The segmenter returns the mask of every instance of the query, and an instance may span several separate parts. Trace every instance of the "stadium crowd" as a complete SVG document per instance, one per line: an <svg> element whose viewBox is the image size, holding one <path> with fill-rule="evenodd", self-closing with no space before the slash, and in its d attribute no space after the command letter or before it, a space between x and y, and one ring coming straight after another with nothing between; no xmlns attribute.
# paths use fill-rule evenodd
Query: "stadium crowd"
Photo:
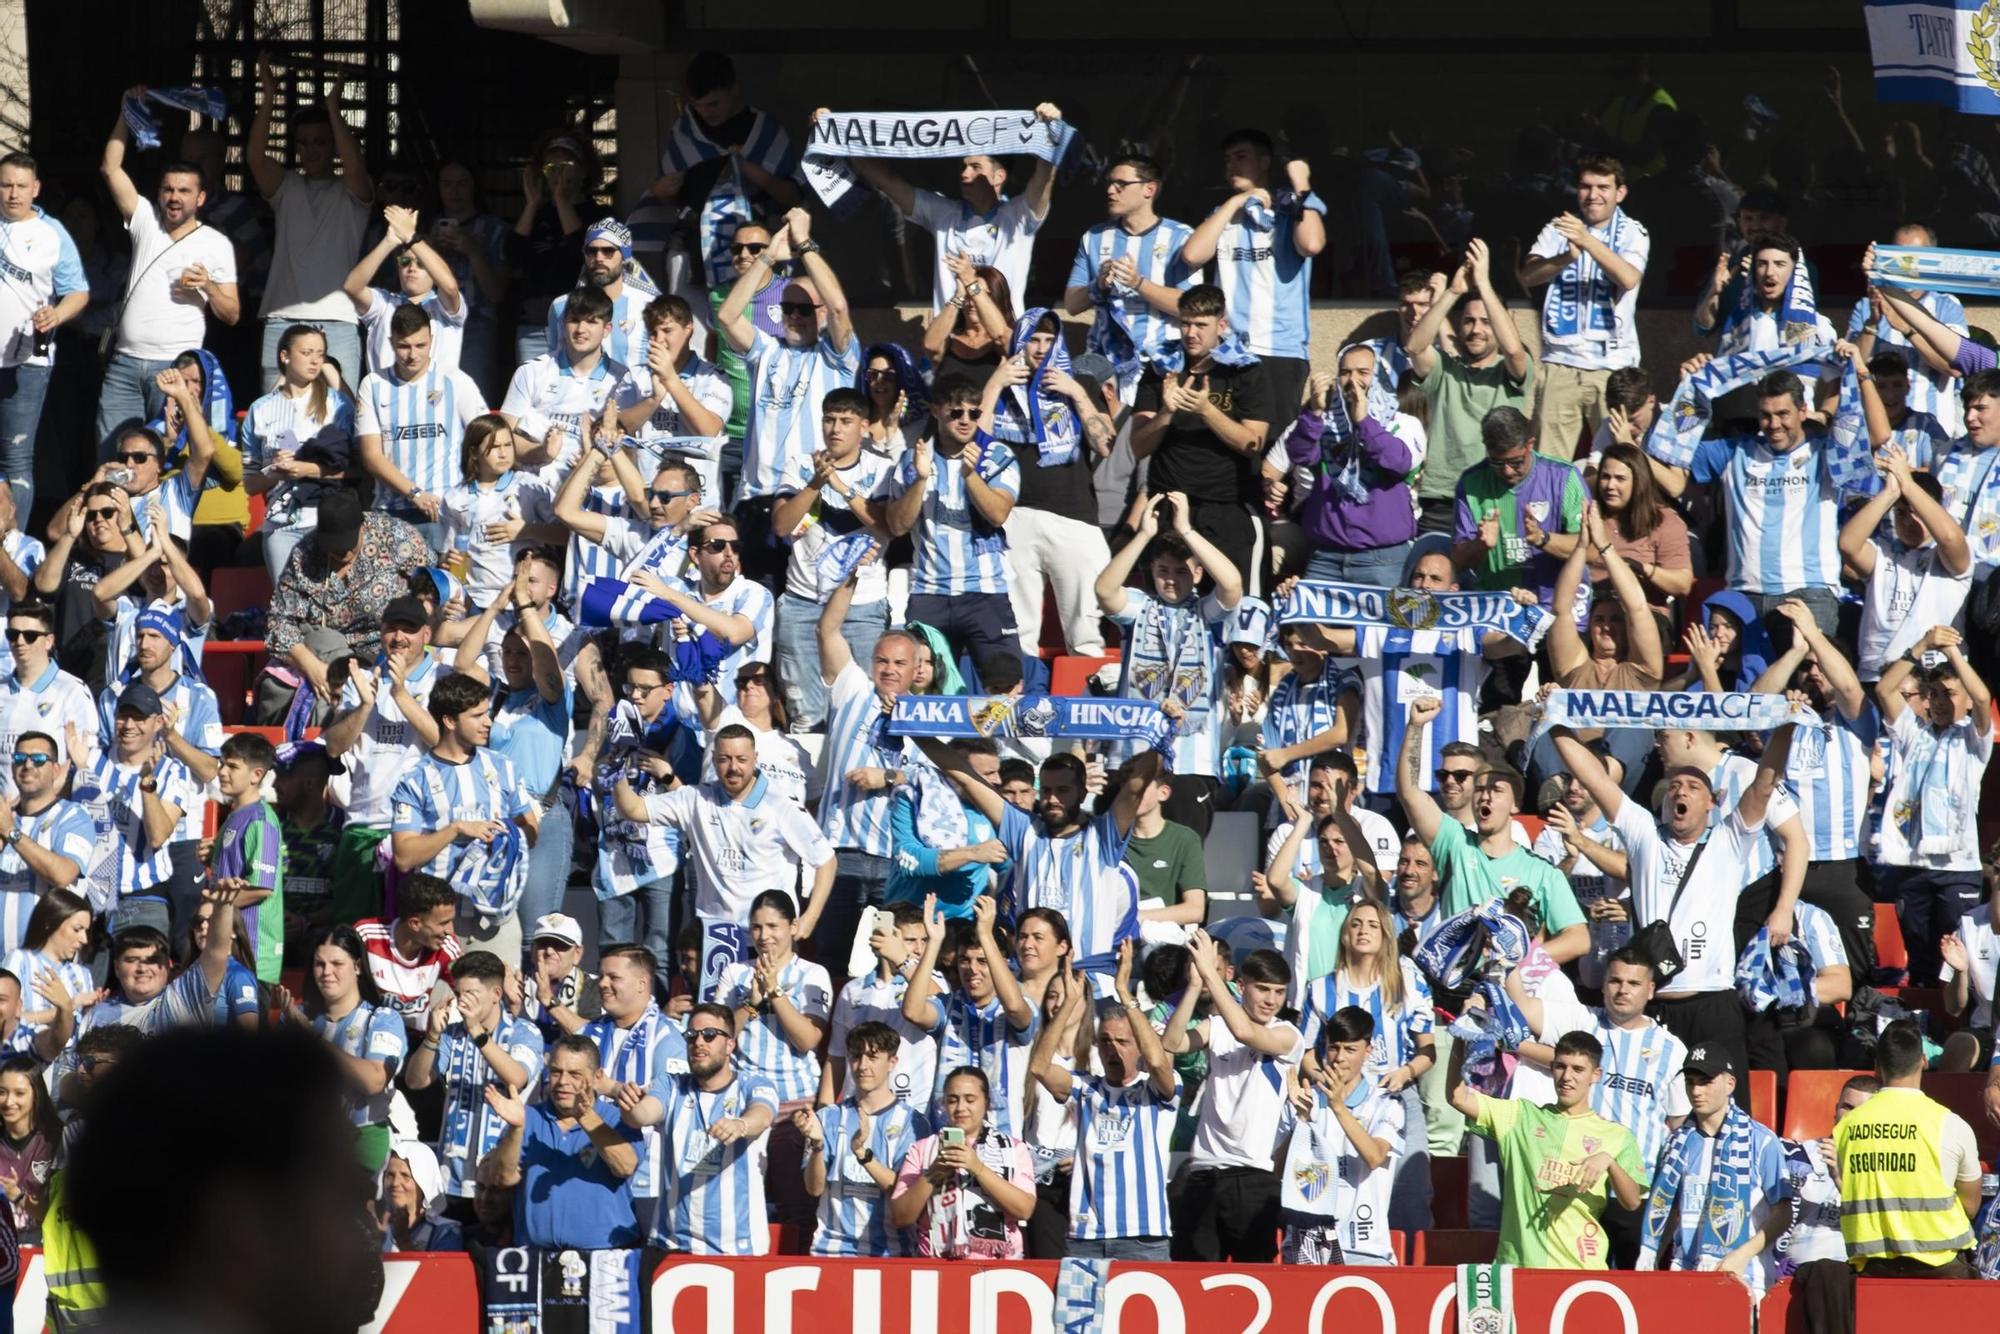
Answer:
<svg viewBox="0 0 2000 1334"><path fill-rule="evenodd" d="M1531 245L1452 237L1453 263L1401 279L1393 334L1311 357L1308 288L1330 233L1313 168L1247 128L1212 146L1229 197L1191 223L1172 219L1155 155L1102 154L1103 220L1085 231L1056 307L1020 308L1056 165L968 155L955 197L916 187L881 157L848 160L864 185L937 245L933 315L904 342L864 343L784 129L743 100L728 58L701 54L644 219L594 218L591 157L574 137L539 146L513 223L474 210L462 167L440 174L435 209L372 179L337 99L292 111L271 155L276 80L265 65L245 162L269 218L260 256L242 239L255 202L219 190L208 129L135 179L155 90L131 89L105 144L101 173L132 242L97 410L100 467L31 535L33 452L0 454L0 953L0 1222L46 1249L52 1320L71 1329L104 1302L91 1238L131 1228L104 1188L67 1193L107 1072L168 1028L293 1025L336 1051L381 1251L533 1247L754 1256L783 1224L817 1255L1401 1263L1393 1236L1433 1227L1432 1159L1465 1156L1469 1218L1514 1265L1729 1270L1758 1292L1788 1274L1835 1329L1854 1275L1968 1275L1985 1184L1973 1125L1925 1094L1925 1077L1992 1067L2000 934L1979 818L2000 626L2000 369L1953 296L1884 285L1831 312L1769 180L1716 207L1726 239L1690 314L1715 349L1676 368L1647 364L1634 311L1654 252L1641 199L1677 179L1687 145L1628 108L1550 173ZM25 156L0 157L0 438L33 441L54 330L101 301ZM219 570L266 572L265 668L240 730L202 674ZM1829 1138L1787 1141L1749 1114L1753 1072L1874 1069L1846 1081ZM1019 726L1022 700L1089 693L1158 723L1077 743ZM1258 830L1250 900L1211 908L1212 831L1246 813ZM259 320L261 384L230 386L209 332ZM964 699L969 736L891 725L904 698ZM670 218L678 261L650 273L633 236ZM1539 290L1536 358L1501 293ZM1931 224L1893 218L1881 243L1935 248ZM1899 923L1908 977L1877 960L1881 918ZM1054 690L1044 638L1089 669Z"/></svg>

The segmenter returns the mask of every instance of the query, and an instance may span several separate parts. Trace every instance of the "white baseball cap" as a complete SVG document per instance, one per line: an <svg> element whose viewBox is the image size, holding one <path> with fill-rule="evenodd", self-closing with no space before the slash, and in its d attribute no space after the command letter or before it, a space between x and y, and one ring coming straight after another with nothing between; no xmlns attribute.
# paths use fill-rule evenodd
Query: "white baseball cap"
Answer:
<svg viewBox="0 0 2000 1334"><path fill-rule="evenodd" d="M552 939L558 940L571 947L582 947L582 932L579 924L573 917L560 913L549 913L537 919L530 934L530 940Z"/></svg>

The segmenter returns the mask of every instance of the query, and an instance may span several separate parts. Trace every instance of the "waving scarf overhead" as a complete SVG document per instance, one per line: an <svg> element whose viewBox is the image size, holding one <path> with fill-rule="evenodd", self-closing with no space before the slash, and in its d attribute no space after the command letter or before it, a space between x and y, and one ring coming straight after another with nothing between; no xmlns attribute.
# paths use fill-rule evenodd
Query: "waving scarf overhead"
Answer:
<svg viewBox="0 0 2000 1334"><path fill-rule="evenodd" d="M1750 351L1771 351L1777 347L1818 342L1818 315L1812 282L1802 254L1794 252L1792 274L1779 298L1774 326L1752 318L1759 312L1754 283L1754 256L1752 275L1744 281L1737 306L1725 315L1718 339L1718 354L1727 355Z"/></svg>
<svg viewBox="0 0 2000 1334"><path fill-rule="evenodd" d="M1082 427L1070 402L1046 387L1046 377L1052 370L1068 376L1071 372L1071 357L1058 325L1052 345L1027 382L1006 388L995 405L994 436L1006 443L1038 445L1038 466L1046 468L1072 463L1078 455ZM1008 350L1009 357L1022 357L1039 324L1053 313L1047 307L1036 307L1025 312L1015 324Z"/></svg>
<svg viewBox="0 0 2000 1334"><path fill-rule="evenodd" d="M1762 351L1752 351L1716 358L1682 379L1665 411L1659 415L1644 442L1647 454L1682 470L1690 467L1711 420L1715 401L1735 389L1756 382L1772 371L1816 364L1832 354L1829 344L1815 340ZM1832 482L1842 489L1858 489L1874 471L1865 433L1836 432L1816 444L1810 440L1800 448L1825 448ZM1813 379L1802 376L1809 397Z"/></svg>
<svg viewBox="0 0 2000 1334"><path fill-rule="evenodd" d="M736 278L727 247L737 227L756 218L737 160L748 160L776 177L788 174L789 139L777 122L761 111L753 111L751 124L737 154L710 138L707 129L691 107L678 117L663 156L663 172L681 175L697 164L729 156L728 168L719 175L701 209L697 222L699 246L709 285L726 289Z"/></svg>
<svg viewBox="0 0 2000 1334"><path fill-rule="evenodd" d="M1054 163L1061 160L1075 136L1074 128L1061 121L1040 121L1031 110L984 110L980 111L828 112L812 124L800 171L825 205L835 205L852 189L857 180L842 158L922 159L957 158L975 154L997 156L1027 154Z"/></svg>
<svg viewBox="0 0 2000 1334"><path fill-rule="evenodd" d="M128 96L122 102L122 113L135 147L141 151L158 148L162 142L160 125L150 103L190 112L218 121L225 119L228 112L227 100L220 90L197 85L163 88L148 88L144 97Z"/></svg>
<svg viewBox="0 0 2000 1334"><path fill-rule="evenodd" d="M2000 291L2000 252L1884 245L1874 246L1874 263L1867 273L1875 284L1924 291L1938 291L1993 299Z"/></svg>
<svg viewBox="0 0 2000 1334"><path fill-rule="evenodd" d="M1301 622L1342 626L1424 630L1476 629L1504 633L1530 649L1537 648L1551 621L1545 609L1521 604L1509 594L1497 592L1444 592L1320 581L1299 581L1277 607L1279 624Z"/></svg>

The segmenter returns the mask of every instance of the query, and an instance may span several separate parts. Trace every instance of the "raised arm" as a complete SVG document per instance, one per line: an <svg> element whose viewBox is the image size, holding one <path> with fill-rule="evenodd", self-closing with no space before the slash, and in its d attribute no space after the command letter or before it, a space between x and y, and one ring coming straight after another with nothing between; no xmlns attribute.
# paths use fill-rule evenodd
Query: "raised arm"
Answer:
<svg viewBox="0 0 2000 1334"><path fill-rule="evenodd" d="M1212 940L1205 931L1198 929L1190 935L1189 946L1191 964L1209 998L1213 1017L1220 1019L1236 1040L1265 1056L1286 1057L1295 1041L1296 1031L1288 1026L1264 1026L1251 1019L1222 975L1221 943Z"/></svg>
<svg viewBox="0 0 2000 1334"><path fill-rule="evenodd" d="M1511 313L1492 285L1490 273L1490 255L1486 243L1477 237L1468 242L1467 256L1474 291L1485 305L1494 336L1509 375L1517 380L1524 380L1531 372L1532 360L1513 322Z"/></svg>
<svg viewBox="0 0 2000 1334"><path fill-rule="evenodd" d="M1002 825L1006 807L998 792L975 772L964 752L931 738L917 737L916 743L927 759L955 785L965 800L972 803L995 827L997 833Z"/></svg>
<svg viewBox="0 0 2000 1334"><path fill-rule="evenodd" d="M923 916L926 933L925 948L914 972L910 975L902 1005L902 1017L926 1035L936 1029L941 1017L932 1000L935 974L946 935L946 922L936 906L936 895L927 895L923 905Z"/></svg>
<svg viewBox="0 0 2000 1334"><path fill-rule="evenodd" d="M1545 641L1553 671L1553 679L1561 679L1589 662L1589 651L1576 627L1574 616L1565 610L1574 607L1592 542L1583 541L1575 544L1559 571L1553 586L1550 604L1556 611L1551 620ZM1586 504L1586 516L1594 510L1594 506ZM1633 621L1628 614L1628 634Z"/></svg>
<svg viewBox="0 0 2000 1334"><path fill-rule="evenodd" d="M853 661L852 652L841 633L841 628L855 594L857 573L846 580L829 596L816 625L822 679L830 685Z"/></svg>
<svg viewBox="0 0 2000 1334"><path fill-rule="evenodd" d="M245 162L260 193L267 199L273 198L281 187L288 172L287 166L270 152L271 121L279 90L277 79L270 66L268 55L260 51L257 63L259 94L245 149Z"/></svg>
<svg viewBox="0 0 2000 1334"><path fill-rule="evenodd" d="M1409 702L1402 751L1395 764L1397 794L1412 827L1427 845L1433 842L1447 817L1430 794L1421 787L1419 782L1428 745L1429 726L1442 710L1443 701L1436 697L1425 697Z"/></svg>
<svg viewBox="0 0 2000 1334"><path fill-rule="evenodd" d="M1114 552L1110 560L1097 576L1092 588L1100 610L1105 616L1116 617L1125 610L1127 603L1127 582L1144 552L1158 532L1157 506L1166 497L1150 497L1142 500L1135 532L1131 540Z"/></svg>
<svg viewBox="0 0 2000 1334"><path fill-rule="evenodd" d="M328 117L335 155L340 165L342 183L347 192L363 204L372 202L373 188L366 161L358 141L344 118L340 92L341 81L336 77L329 85L323 99L323 105Z"/></svg>
<svg viewBox="0 0 2000 1334"><path fill-rule="evenodd" d="M1466 267L1462 265L1447 284L1443 274L1433 274L1430 281L1431 304L1404 340L1403 348L1411 363L1411 368L1419 378L1427 378L1436 368L1438 355L1437 344L1452 309L1469 289L1471 281Z"/></svg>
<svg viewBox="0 0 2000 1334"><path fill-rule="evenodd" d="M1625 798L1621 787L1612 780L1601 760L1566 727L1557 726L1552 732L1555 744L1566 768L1586 789L1608 819L1615 819L1623 807Z"/></svg>
<svg viewBox="0 0 2000 1334"><path fill-rule="evenodd" d="M1941 503L1913 481L1910 461L1900 448L1890 445L1877 454L1883 470L1897 480L1904 501L1936 544L1939 561L1953 575L1963 574L1972 568L1973 558L1964 530L1957 519Z"/></svg>
<svg viewBox="0 0 2000 1334"><path fill-rule="evenodd" d="M747 312L751 301L770 281L775 265L791 258L791 236L787 222L775 228L765 250L753 258L752 262L736 280L716 315L716 326L737 355L748 353L754 341L756 330Z"/></svg>
<svg viewBox="0 0 2000 1334"><path fill-rule="evenodd" d="M1636 572L1610 540L1609 533L1594 502L1586 502L1584 521L1584 539L1578 546L1588 545L1596 550L1605 564L1614 591L1625 614L1628 659L1657 680L1664 675L1665 659L1657 622L1646 599L1644 588ZM1559 609L1574 605L1559 592L1554 597L1554 606ZM1555 618L1558 623L1571 618L1559 614Z"/></svg>
<svg viewBox="0 0 2000 1334"><path fill-rule="evenodd" d="M843 289L833 269L810 236L811 216L805 209L794 207L786 215L787 228L795 246L800 250L804 273L814 282L824 309L827 336L835 351L844 354L853 336L852 315Z"/></svg>
<svg viewBox="0 0 2000 1334"><path fill-rule="evenodd" d="M1744 824L1754 827L1764 820L1769 800L1781 779L1786 768L1795 725L1789 722L1774 730L1759 761L1755 777L1738 800L1737 811Z"/></svg>
<svg viewBox="0 0 2000 1334"><path fill-rule="evenodd" d="M1940 647L1957 674L1968 698L1971 719L1974 725L1975 735L1990 736L1992 732L1992 698L1989 688L1974 668L1963 650L1964 636L1952 627L1941 626L1936 636Z"/></svg>
<svg viewBox="0 0 2000 1334"><path fill-rule="evenodd" d="M1872 496L1842 525L1838 539L1838 546L1844 562L1863 580L1872 575L1876 567L1878 556L1872 538L1902 495L1900 484L1894 474L1884 476L1882 488Z"/></svg>
<svg viewBox="0 0 2000 1334"><path fill-rule="evenodd" d="M1148 1075L1153 1092L1161 1098L1171 1098L1179 1086L1174 1066L1148 1016L1133 992L1131 976L1135 957L1135 940L1128 939L1120 943L1114 983L1114 992L1127 1017L1134 1034L1141 1062ZM1078 989L1087 991L1087 986Z"/></svg>
<svg viewBox="0 0 2000 1334"><path fill-rule="evenodd" d="M1038 1033L1029 1058L1028 1075L1040 1083L1059 1102L1068 1103L1073 1083L1071 1071L1056 1061L1066 1037L1080 1019L1084 1006L1093 993L1088 981L1081 973L1072 973L1066 981L1064 988L1064 1002L1057 1018L1045 1023ZM1151 1032L1151 1024L1139 1018L1133 1025L1135 1034L1141 1025Z"/></svg>
<svg viewBox="0 0 2000 1334"><path fill-rule="evenodd" d="M1270 192L1262 188L1237 192L1215 209L1190 233L1181 250L1182 261L1189 269L1197 269L1209 263L1215 257L1222 234L1250 200L1257 199L1268 209L1271 205Z"/></svg>
<svg viewBox="0 0 2000 1334"><path fill-rule="evenodd" d="M125 166L125 158L130 142L130 131L125 122L121 100L120 111L101 154L100 171L121 218L129 220L144 203ZM144 97L147 90L143 84L125 90L124 97Z"/></svg>

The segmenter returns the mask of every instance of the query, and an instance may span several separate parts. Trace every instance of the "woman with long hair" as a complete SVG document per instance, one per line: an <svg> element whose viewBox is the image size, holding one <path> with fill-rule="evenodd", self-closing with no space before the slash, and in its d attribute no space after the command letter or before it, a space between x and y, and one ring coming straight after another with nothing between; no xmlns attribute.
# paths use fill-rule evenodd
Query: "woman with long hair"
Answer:
<svg viewBox="0 0 2000 1334"><path fill-rule="evenodd" d="M817 772L810 751L790 732L790 718L776 664L752 661L739 667L735 677L736 699L729 703L712 683L695 687L695 702L704 730L704 779L713 779L713 738L724 726L745 725L755 736L759 772L767 781L772 795L781 795L805 806Z"/></svg>
<svg viewBox="0 0 2000 1334"><path fill-rule="evenodd" d="M89 940L92 914L88 901L67 889L53 889L42 896L30 916L21 947L8 953L0 965L20 979L21 1009L19 1028L26 1042L43 1032L56 1017L56 1010L48 1004L43 992L50 983L63 987L75 1003L78 1026L97 993L90 971L79 959Z"/></svg>
<svg viewBox="0 0 2000 1334"><path fill-rule="evenodd" d="M261 531L265 565L274 587L299 542L314 530L323 482L346 476L356 436L354 403L329 360L325 335L312 325L293 324L281 333L277 354L279 377L276 387L249 404L240 431L245 490L265 497L265 518Z"/></svg>
<svg viewBox="0 0 2000 1334"><path fill-rule="evenodd" d="M921 348L937 375L958 372L983 380L1008 345L1015 318L1013 298L1005 276L990 266L974 266L969 257L961 253L947 257L946 264L955 279L955 294L927 324Z"/></svg>
<svg viewBox="0 0 2000 1334"><path fill-rule="evenodd" d="M31 1245L40 1239L40 1224L46 1205L47 1183L62 1136L62 1126L39 1063L30 1055L13 1055L0 1062L0 1191L8 1200L19 1242Z"/></svg>
<svg viewBox="0 0 2000 1334"><path fill-rule="evenodd" d="M758 1077L772 1086L781 1103L817 1095L820 1071L816 1051L829 1022L832 991L827 969L799 957L795 952L797 905L788 890L767 890L755 896L749 914L749 932L754 958L725 968L718 986L718 996L737 1013L737 1066L746 1078Z"/></svg>
<svg viewBox="0 0 2000 1334"><path fill-rule="evenodd" d="M1391 1229L1422 1229L1431 1226L1428 1156L1423 1147L1424 1109L1417 1083L1435 1062L1434 1013L1429 987L1412 961L1401 957L1393 917L1386 905L1372 899L1353 906L1341 929L1338 964L1333 974L1308 987L1300 1025L1309 1053L1301 1064L1301 1078L1325 1079L1314 1051L1321 1027L1338 1011L1350 1005L1368 1012L1375 1028L1362 1076L1378 1084L1385 1094L1402 1098L1409 1151L1397 1164L1388 1224Z"/></svg>
<svg viewBox="0 0 2000 1334"><path fill-rule="evenodd" d="M360 1160L371 1171L380 1171L390 1155L389 1108L393 1078L408 1056L407 1032L400 1016L382 1004L359 933L351 926L342 924L323 929L310 942L308 986L303 1006L280 988L280 997L287 1020L313 1031L337 1052L349 1081L348 1109L356 1129Z"/></svg>
<svg viewBox="0 0 2000 1334"><path fill-rule="evenodd" d="M1634 570L1645 590L1647 602L1664 617L1669 599L1688 596L1694 585L1687 525L1659 488L1644 453L1632 444L1612 443L1599 452L1592 489L1611 545ZM1589 554L1590 578L1600 585L1610 577L1604 556L1593 549Z"/></svg>
<svg viewBox="0 0 2000 1334"><path fill-rule="evenodd" d="M1069 1026L1060 1043L1057 1060L1067 1068L1089 1070L1094 1027L1088 1007L1070 1014L1065 1008L1070 988L1076 985L1071 931L1059 910L1037 906L1022 913L1017 921L1015 947L1023 994L1036 1008L1043 1024L1067 1022ZM1031 1258L1060 1258L1066 1253L1072 1160L1076 1149L1077 1123L1073 1109L1053 1097L1037 1080L1026 1085L1034 1098L1023 1127L1023 1139L1037 1152L1036 1210L1026 1225L1026 1248Z"/></svg>
<svg viewBox="0 0 2000 1334"><path fill-rule="evenodd" d="M1290 825L1266 867L1265 878L1270 904L1264 905L1265 915L1290 918L1284 953L1293 973L1291 996L1294 1003L1308 984L1331 974L1337 964L1340 934L1351 907L1362 899L1382 900L1380 874L1369 854L1369 845L1350 816L1337 811L1316 819L1299 803L1290 786L1280 780L1272 785ZM1308 831L1315 839L1318 869L1302 875L1301 857Z"/></svg>
<svg viewBox="0 0 2000 1334"><path fill-rule="evenodd" d="M933 1259L1020 1259L1025 1253L1022 1225L1033 1213L1036 1205L1034 1165L1027 1143L990 1126L991 1093L986 1073L973 1065L950 1070L942 1084L944 1123L936 1133L915 1143L899 1167L897 1184L889 1205L892 1226L915 1229L915 1255Z"/></svg>
<svg viewBox="0 0 2000 1334"><path fill-rule="evenodd" d="M216 992L213 1009L213 1022L221 1026L231 1022L254 1031L262 1025L264 1007L255 969L256 964L254 938L248 930L241 909L232 905L228 910L233 914L231 949L223 984ZM198 959L206 943L215 905L203 900L189 923L187 946L183 953L187 959Z"/></svg>
<svg viewBox="0 0 2000 1334"><path fill-rule="evenodd" d="M899 460L906 448L928 428L928 388L913 358L901 345L883 342L866 348L856 386L869 399L869 417L863 428L863 445L886 457Z"/></svg>

